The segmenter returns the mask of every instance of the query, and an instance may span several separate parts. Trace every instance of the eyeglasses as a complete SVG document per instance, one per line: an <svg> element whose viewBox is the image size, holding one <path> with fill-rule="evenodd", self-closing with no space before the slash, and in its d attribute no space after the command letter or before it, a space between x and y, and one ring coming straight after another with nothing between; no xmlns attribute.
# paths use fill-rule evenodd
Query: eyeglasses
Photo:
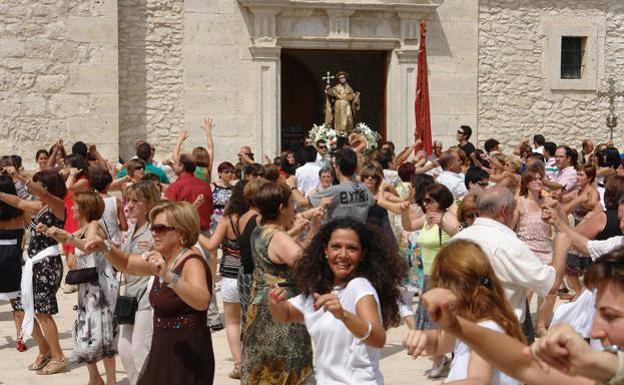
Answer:
<svg viewBox="0 0 624 385"><path fill-rule="evenodd" d="M177 229L163 224L152 224L150 228L151 232L152 232L156 234L162 234L166 232L174 231Z"/></svg>

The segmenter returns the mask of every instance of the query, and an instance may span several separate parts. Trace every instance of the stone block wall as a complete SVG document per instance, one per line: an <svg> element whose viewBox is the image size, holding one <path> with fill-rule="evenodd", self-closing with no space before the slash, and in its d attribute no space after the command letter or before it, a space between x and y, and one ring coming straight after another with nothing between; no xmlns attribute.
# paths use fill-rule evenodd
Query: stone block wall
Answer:
<svg viewBox="0 0 624 385"><path fill-rule="evenodd" d="M127 159L134 154L134 146L137 140L147 140L156 147L156 158L161 159L169 155L177 137L177 132L184 128L184 72L183 63L184 17L182 0L119 0L119 80L120 130L119 144L122 158Z"/></svg>
<svg viewBox="0 0 624 385"><path fill-rule="evenodd" d="M95 142L102 153L113 160L117 157L118 139L117 58L117 0L92 0L88 1L70 0L18 0L0 2L0 110L0 154L17 153L25 157L24 161L29 166L34 164L34 156L37 148L49 148L55 140L61 137L70 145L77 140Z"/></svg>
<svg viewBox="0 0 624 385"><path fill-rule="evenodd" d="M578 148L582 139L591 138L597 143L607 141L609 132L605 124L605 118L608 111L608 101L597 98L596 90L605 88L604 80L610 76L615 77L617 88L624 88L624 75L621 70L624 60L624 41L621 36L624 23L624 3L619 0L589 0L583 1L561 0L485 0L480 2L479 15L479 96L478 100L479 140L480 144L492 136L499 139L510 149L523 138L542 132L548 139L560 144L569 144ZM578 90L554 90L548 84L547 67L553 64L548 61L561 52L548 53L548 23L560 24L574 19L576 24L592 23L605 24L597 28L607 30L602 45L585 55L597 55L597 85L594 89ZM624 101L619 98L617 112L624 119ZM620 148L624 143L622 136L616 132L613 137Z"/></svg>

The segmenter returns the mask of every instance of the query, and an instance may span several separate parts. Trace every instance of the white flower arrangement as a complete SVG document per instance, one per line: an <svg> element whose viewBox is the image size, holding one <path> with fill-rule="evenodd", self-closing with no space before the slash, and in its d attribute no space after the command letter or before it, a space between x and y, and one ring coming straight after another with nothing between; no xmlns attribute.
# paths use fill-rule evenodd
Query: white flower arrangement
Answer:
<svg viewBox="0 0 624 385"><path fill-rule="evenodd" d="M366 147L363 152L366 155L375 152L379 147L379 142L381 138L380 134L372 129L364 123L360 123L355 126L353 132L348 136L349 142L357 140L364 140L366 143ZM334 143L337 137L342 135L337 132L330 126L324 123L320 125L313 124L313 127L308 132L308 138L312 144L316 144L318 140L323 140L328 144Z"/></svg>
<svg viewBox="0 0 624 385"><path fill-rule="evenodd" d="M338 135L336 131L330 126L323 123L323 124L319 125L313 124L313 126L308 132L308 139L315 145L317 141L322 139L328 144L336 140Z"/></svg>
<svg viewBox="0 0 624 385"><path fill-rule="evenodd" d="M372 129L364 123L361 122L356 125L353 132L363 136L367 144L366 148L364 151L365 154L369 154L375 152L379 147L379 142L381 138L380 134Z"/></svg>

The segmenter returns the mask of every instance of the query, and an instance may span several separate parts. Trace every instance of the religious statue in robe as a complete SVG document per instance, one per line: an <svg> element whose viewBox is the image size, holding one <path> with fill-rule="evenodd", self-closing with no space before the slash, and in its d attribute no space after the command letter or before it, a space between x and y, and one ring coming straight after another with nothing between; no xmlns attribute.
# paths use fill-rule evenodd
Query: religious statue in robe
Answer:
<svg viewBox="0 0 624 385"><path fill-rule="evenodd" d="M348 73L341 71L336 74L339 83L333 86L326 85L325 93L326 95L325 118L325 124L331 125L336 132L347 137L353 130L354 126L355 115L360 106L360 93L354 91L348 83Z"/></svg>

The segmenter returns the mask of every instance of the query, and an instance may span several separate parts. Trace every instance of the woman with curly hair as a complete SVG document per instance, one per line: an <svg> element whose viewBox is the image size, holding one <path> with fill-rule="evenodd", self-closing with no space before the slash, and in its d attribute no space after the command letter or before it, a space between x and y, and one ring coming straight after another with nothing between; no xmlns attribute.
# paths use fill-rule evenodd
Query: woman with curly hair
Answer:
<svg viewBox="0 0 624 385"><path fill-rule="evenodd" d="M456 240L441 249L435 261L431 275L432 287L448 289L458 298L455 311L465 319L477 323L482 327L506 334L524 344L525 338L519 323L507 300L502 286L488 258L480 247L475 242L464 240ZM408 331L403 340L409 354L416 358L424 355L436 356L453 352L454 354L446 384L464 383L485 383L495 385L520 385L519 381L515 380L496 369L473 351L465 344L447 332L438 330L427 330L425 331Z"/></svg>
<svg viewBox="0 0 624 385"><path fill-rule="evenodd" d="M398 255L395 247L390 247L387 238L367 225L345 216L325 224L319 231L293 271L293 276L302 294L288 300L286 289L274 284L269 294L269 309L274 320L281 322L291 322L304 323L316 347L315 374L317 384L361 384L380 385L384 383L379 367L380 354L386 340L386 329L400 322L398 303L400 292L398 288L406 276L405 262Z"/></svg>

